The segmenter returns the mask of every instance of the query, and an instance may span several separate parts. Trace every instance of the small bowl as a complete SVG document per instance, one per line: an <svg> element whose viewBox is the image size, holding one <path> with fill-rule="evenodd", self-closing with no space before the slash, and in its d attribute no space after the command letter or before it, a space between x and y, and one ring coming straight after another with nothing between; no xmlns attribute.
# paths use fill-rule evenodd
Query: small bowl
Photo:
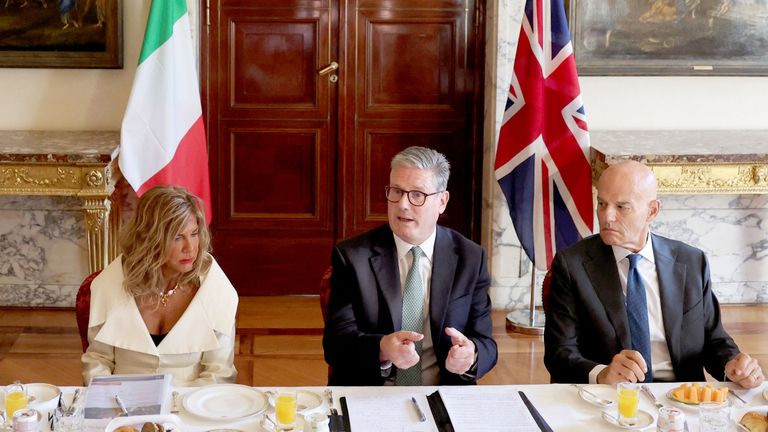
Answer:
<svg viewBox="0 0 768 432"><path fill-rule="evenodd" d="M45 383L31 383L25 385L29 396L29 407L44 412L49 412L54 410L58 404L59 398L61 391L57 386Z"/></svg>

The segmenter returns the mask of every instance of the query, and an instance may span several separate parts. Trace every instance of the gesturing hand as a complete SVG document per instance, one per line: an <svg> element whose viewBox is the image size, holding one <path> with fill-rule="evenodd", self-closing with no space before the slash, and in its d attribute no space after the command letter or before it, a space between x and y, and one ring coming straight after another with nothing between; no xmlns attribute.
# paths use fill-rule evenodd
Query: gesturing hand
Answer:
<svg viewBox="0 0 768 432"><path fill-rule="evenodd" d="M641 382L645 379L644 374L647 373L647 367L644 359L639 352L631 350L624 350L614 356L610 364L598 374L597 382L603 384L615 384L621 382Z"/></svg>
<svg viewBox="0 0 768 432"><path fill-rule="evenodd" d="M446 359L446 369L450 372L461 375L465 373L470 369L474 362L475 354L475 346L473 342L456 329L451 327L447 327L444 332L451 337L452 346Z"/></svg>
<svg viewBox="0 0 768 432"><path fill-rule="evenodd" d="M398 331L383 337L380 342L380 362L391 361L396 368L401 369L407 369L417 364L419 360L419 356L416 351L415 346L415 342L422 340L424 336L420 333L408 331Z"/></svg>

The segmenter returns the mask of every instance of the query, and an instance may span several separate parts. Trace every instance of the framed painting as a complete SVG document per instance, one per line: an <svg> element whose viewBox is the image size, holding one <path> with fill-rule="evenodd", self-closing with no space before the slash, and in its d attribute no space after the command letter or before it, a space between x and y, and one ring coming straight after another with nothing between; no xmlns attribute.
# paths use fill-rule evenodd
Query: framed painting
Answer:
<svg viewBox="0 0 768 432"><path fill-rule="evenodd" d="M580 75L768 75L768 1L764 0L569 0L569 16L575 55Z"/></svg>
<svg viewBox="0 0 768 432"><path fill-rule="evenodd" d="M122 21L120 0L0 0L0 67L49 68L123 68L122 50Z"/></svg>

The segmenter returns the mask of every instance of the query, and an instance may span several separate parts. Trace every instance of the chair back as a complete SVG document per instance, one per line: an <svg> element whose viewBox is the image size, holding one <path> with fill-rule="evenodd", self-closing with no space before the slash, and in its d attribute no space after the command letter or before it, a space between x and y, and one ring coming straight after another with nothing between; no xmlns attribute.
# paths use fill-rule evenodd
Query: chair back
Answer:
<svg viewBox="0 0 768 432"><path fill-rule="evenodd" d="M90 311L91 283L94 278L100 274L101 270L99 270L87 276L81 284L76 296L75 311L77 324L82 346L83 352L87 350L89 344L87 337Z"/></svg>
<svg viewBox="0 0 768 432"><path fill-rule="evenodd" d="M328 267L325 271L321 279L319 287L319 297L321 310L324 322L327 318L328 306L331 290L330 280L332 272L332 267Z"/></svg>

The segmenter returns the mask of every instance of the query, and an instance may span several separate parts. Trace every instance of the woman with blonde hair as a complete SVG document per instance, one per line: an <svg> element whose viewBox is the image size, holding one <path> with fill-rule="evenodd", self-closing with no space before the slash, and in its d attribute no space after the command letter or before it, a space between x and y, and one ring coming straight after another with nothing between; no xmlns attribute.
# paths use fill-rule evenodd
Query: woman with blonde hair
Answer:
<svg viewBox="0 0 768 432"><path fill-rule="evenodd" d="M139 200L134 215L121 234L120 245L122 253L92 282L88 337L89 347L82 357L84 383L88 384L93 376L119 374L146 373L170 373L173 377L173 384L177 386L192 386L234 381L237 373L234 364L235 317L238 303L236 291L209 252L210 238L199 199L180 187L155 187L146 192Z"/></svg>

